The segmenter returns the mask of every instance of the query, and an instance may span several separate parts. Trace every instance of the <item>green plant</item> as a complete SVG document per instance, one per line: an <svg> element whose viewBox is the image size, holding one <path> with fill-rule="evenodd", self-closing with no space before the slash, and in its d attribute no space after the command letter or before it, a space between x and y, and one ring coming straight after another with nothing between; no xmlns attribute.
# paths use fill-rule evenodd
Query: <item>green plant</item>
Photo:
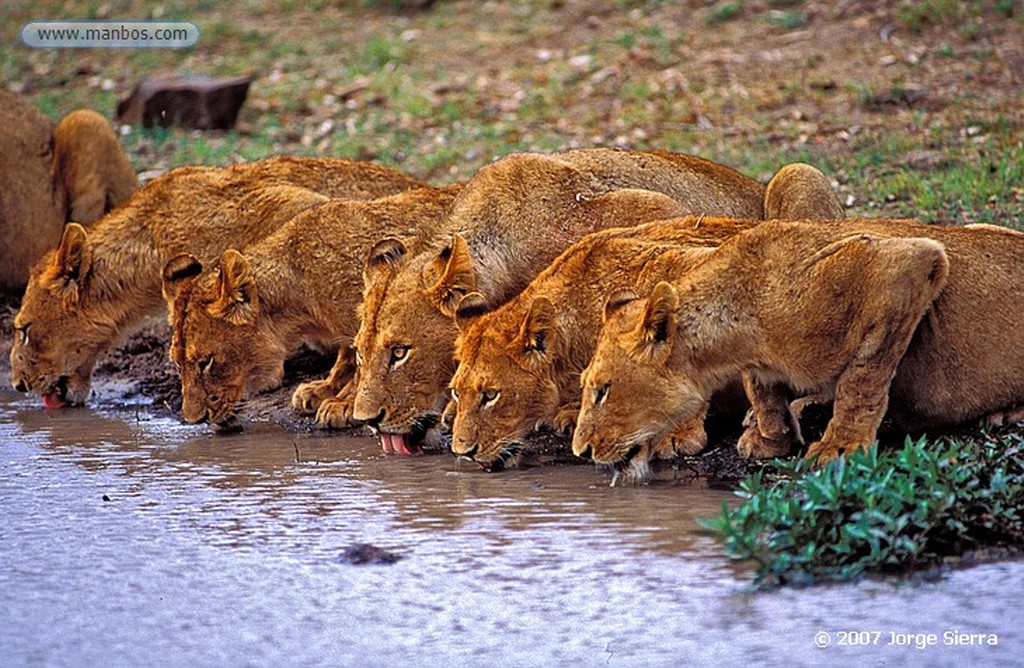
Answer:
<svg viewBox="0 0 1024 668"><path fill-rule="evenodd" d="M928 0L920 1L916 0L903 3L897 10L897 17L913 32L921 32L925 25L931 24L938 25L952 23L960 17L961 9L960 3L955 0Z"/></svg>
<svg viewBox="0 0 1024 668"><path fill-rule="evenodd" d="M907 440L901 449L881 453L877 445L815 469L803 462L773 461L777 474L772 480L762 471L745 478L736 494L744 501L732 510L725 503L721 515L701 523L722 541L732 557L757 562L756 582L769 585L850 579L867 572L901 572L942 563L943 559L985 546L1024 547L1024 437L1016 433L996 439L919 441Z"/></svg>
<svg viewBox="0 0 1024 668"><path fill-rule="evenodd" d="M772 10L766 16L766 20L770 25L783 30L794 30L807 24L807 14L801 11L790 11Z"/></svg>
<svg viewBox="0 0 1024 668"><path fill-rule="evenodd" d="M742 15L744 8L744 2L741 0L736 0L731 2L717 3L705 20L709 24L716 24L728 22L738 18Z"/></svg>

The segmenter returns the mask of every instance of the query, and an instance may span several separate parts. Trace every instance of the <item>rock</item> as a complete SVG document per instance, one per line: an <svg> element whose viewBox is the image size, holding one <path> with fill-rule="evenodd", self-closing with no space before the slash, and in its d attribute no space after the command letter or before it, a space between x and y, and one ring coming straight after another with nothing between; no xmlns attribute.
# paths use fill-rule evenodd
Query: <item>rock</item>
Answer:
<svg viewBox="0 0 1024 668"><path fill-rule="evenodd" d="M150 127L158 126L165 127L177 126L193 129L229 129L234 126L240 109L245 101L252 77L219 78L174 74L146 78L139 82L130 95L118 103L117 114L120 123Z"/></svg>
<svg viewBox="0 0 1024 668"><path fill-rule="evenodd" d="M339 556L338 561L342 563L346 563L354 565L369 565L392 564L402 559L402 556L365 543L355 543L344 550Z"/></svg>

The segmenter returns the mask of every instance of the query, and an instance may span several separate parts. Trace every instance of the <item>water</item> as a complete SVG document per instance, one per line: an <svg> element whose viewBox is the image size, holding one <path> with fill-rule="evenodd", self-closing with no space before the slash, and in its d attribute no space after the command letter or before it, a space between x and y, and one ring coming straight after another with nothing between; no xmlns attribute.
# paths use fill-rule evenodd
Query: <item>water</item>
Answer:
<svg viewBox="0 0 1024 668"><path fill-rule="evenodd" d="M374 440L285 433L270 425L228 438L152 415L146 409L43 411L34 401L0 390L0 508L0 665L79 665L638 666L674 666L695 664L834 665L857 663L931 665L1024 665L1020 591L1024 588L1024 562L1010 561L953 572L934 582L866 581L858 584L758 592L750 589L751 569L729 561L714 541L698 532L694 518L712 516L731 495L696 484L610 489L604 476L588 466L562 466L487 474L439 455L408 459L383 456ZM353 543L370 543L404 557L393 565L351 565L338 556ZM945 631L998 634L996 647L943 644ZM873 647L839 647L842 631L881 631ZM889 645L890 633L937 634L937 644L918 649L911 635L900 637L911 645ZM832 645L821 650L813 643L818 631L830 632Z"/></svg>

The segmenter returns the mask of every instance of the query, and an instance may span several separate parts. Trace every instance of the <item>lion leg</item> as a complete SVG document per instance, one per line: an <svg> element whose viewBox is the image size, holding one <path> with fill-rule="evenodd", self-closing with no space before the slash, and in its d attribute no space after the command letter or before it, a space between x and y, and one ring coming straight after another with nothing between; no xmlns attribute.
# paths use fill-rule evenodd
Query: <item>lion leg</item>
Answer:
<svg viewBox="0 0 1024 668"><path fill-rule="evenodd" d="M299 385L294 392L291 399L292 407L299 412L305 414L313 414L317 412L322 402L336 396L345 386L352 376L355 368L354 355L350 349L342 346L339 350L335 363L326 379L307 382Z"/></svg>
<svg viewBox="0 0 1024 668"><path fill-rule="evenodd" d="M823 391L795 399L789 404L790 411L797 422L802 419L804 411L811 406L831 404L834 400L833 392L828 391Z"/></svg>
<svg viewBox="0 0 1024 668"><path fill-rule="evenodd" d="M994 428L1013 425L1018 423L1024 421L1024 406L1017 406L1008 409L994 412L980 419L979 424L982 428Z"/></svg>
<svg viewBox="0 0 1024 668"><path fill-rule="evenodd" d="M930 304L940 292L948 272L948 262L942 245L926 239L893 239L874 242L880 247L875 257L860 258L860 267L871 273L873 290L864 296L863 312L872 314L868 323L854 323L864 329L858 347L836 382L832 417L820 441L811 445L805 457L822 463L859 448L866 448L876 439L877 431L888 405L890 384L918 325Z"/></svg>
<svg viewBox="0 0 1024 668"><path fill-rule="evenodd" d="M652 456L657 458L668 459L678 455L693 455L698 453L707 446L707 436L704 425L709 403L705 401L702 408L695 414L671 430L653 449Z"/></svg>
<svg viewBox="0 0 1024 668"><path fill-rule="evenodd" d="M457 413L457 403L451 400L448 400L442 412L439 424L442 429L449 433L452 432L454 423Z"/></svg>
<svg viewBox="0 0 1024 668"><path fill-rule="evenodd" d="M770 458L787 455L794 444L802 446L803 440L798 420L792 413L788 401L788 395L783 385L775 383L765 383L746 371L743 375L744 388L752 407L744 422L745 430L737 442L737 451L743 458L752 459Z"/></svg>
<svg viewBox="0 0 1024 668"><path fill-rule="evenodd" d="M358 379L354 376L335 396L325 399L321 402L316 414L316 422L319 427L326 429L340 429L357 426L362 423L352 418L355 393L355 389L358 384Z"/></svg>

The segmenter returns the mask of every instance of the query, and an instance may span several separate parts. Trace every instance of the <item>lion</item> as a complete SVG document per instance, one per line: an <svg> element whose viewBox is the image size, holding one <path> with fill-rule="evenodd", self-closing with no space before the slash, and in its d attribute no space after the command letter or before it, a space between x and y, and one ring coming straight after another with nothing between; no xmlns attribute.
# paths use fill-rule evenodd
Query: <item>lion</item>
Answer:
<svg viewBox="0 0 1024 668"><path fill-rule="evenodd" d="M437 243L412 258L402 245L382 240L382 253L372 253L367 265L362 322L355 341L361 364L351 415L379 432L384 450L415 451L426 432L437 423L448 397L447 386L455 370L453 353L457 330L453 316L460 299L469 292L480 292L488 308L496 308L519 292L565 248L589 232L618 225L633 224L694 212L762 218L764 186L728 168L687 155L607 149L583 149L554 154L511 154L483 168L472 177L437 230Z"/></svg>
<svg viewBox="0 0 1024 668"><path fill-rule="evenodd" d="M0 247L4 248L0 272L0 289L17 293L25 287L31 264L58 241L65 223L71 221L88 225L129 197L139 188L137 176L108 122L96 112L84 109L71 111L56 124L19 96L0 90Z"/></svg>
<svg viewBox="0 0 1024 668"><path fill-rule="evenodd" d="M362 263L368 246L387 234L398 234L413 244L422 230L444 215L462 186L456 185L440 188L419 188L372 200L332 200L300 212L279 230L242 252L226 249L219 260L204 271L202 262L189 253L172 258L165 267L163 289L170 311L173 330L170 353L182 380L182 417L189 423L205 421L220 427L235 427L234 408L246 395L279 387L283 378L285 358L304 344L319 348L339 347L337 362L327 379L303 384L295 391L294 405L307 411L335 402L345 403L354 366L350 347L357 329L356 310L361 297Z"/></svg>
<svg viewBox="0 0 1024 668"><path fill-rule="evenodd" d="M929 226L909 221L862 219L832 222L767 222L726 241L694 268L685 267L671 282L659 282L644 300L634 295L610 299L594 356L581 377L581 407L572 444L574 453L614 466L628 478L641 479L662 436L700 410L712 390L742 370L757 419L749 429L769 432L747 444L747 456L770 456L777 436L772 429L791 421L785 389L833 402L833 416L820 440L809 446L805 457L823 462L872 443L886 413L897 427L910 431L939 428L991 417L996 420L1020 419L1024 395L1024 299L1015 282L1024 268L1024 234L1006 230Z"/></svg>
<svg viewBox="0 0 1024 668"><path fill-rule="evenodd" d="M295 214L330 197L367 199L425 185L417 179L381 165L351 160L278 157L227 168L181 167L153 180L131 198L87 229L75 224L67 225L57 247L36 261L14 323L16 329L10 356L12 383L17 390L39 393L50 407L84 403L88 398L96 356L157 314L164 304L161 294L161 269L172 256L189 251L208 263L230 246L242 247L268 235Z"/></svg>
<svg viewBox="0 0 1024 668"><path fill-rule="evenodd" d="M487 470L500 470L515 463L524 449L524 436L544 426L559 432L570 431L579 410L579 376L590 360L601 326L601 310L607 296L623 288L649 292L658 281L670 277L664 270L679 271L687 262L696 263L708 248L760 222L755 220L723 219L704 220L697 218L682 225L678 219L648 223L635 227L594 232L567 249L520 294L494 311L487 312L480 293L470 293L461 300L455 314L460 333L456 342L457 370L451 382L453 416L451 448L456 455L474 460ZM765 218L837 219L845 215L826 176L810 165L796 163L782 167L765 190ZM706 445L702 414L673 433L660 457L676 453L694 454Z"/></svg>

